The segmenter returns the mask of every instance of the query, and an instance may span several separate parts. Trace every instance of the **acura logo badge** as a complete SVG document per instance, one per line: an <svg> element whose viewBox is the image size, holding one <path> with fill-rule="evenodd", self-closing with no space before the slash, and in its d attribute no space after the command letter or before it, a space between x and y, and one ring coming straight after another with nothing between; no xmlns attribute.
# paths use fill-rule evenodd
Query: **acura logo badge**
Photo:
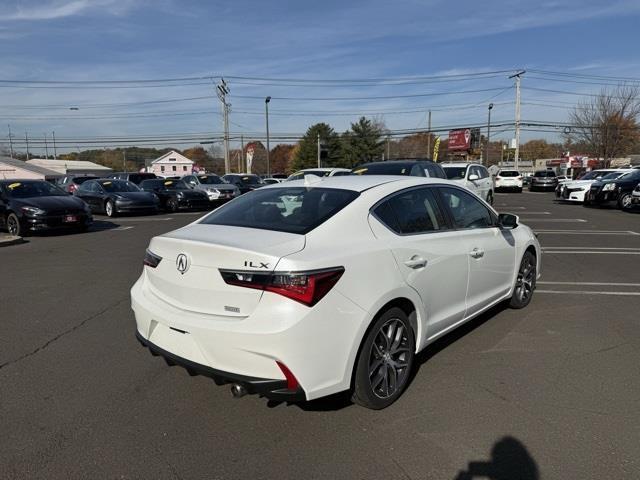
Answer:
<svg viewBox="0 0 640 480"><path fill-rule="evenodd" d="M190 263L188 258L187 255L182 253L177 256L176 261L176 267L178 271L182 274L183 274L189 269Z"/></svg>

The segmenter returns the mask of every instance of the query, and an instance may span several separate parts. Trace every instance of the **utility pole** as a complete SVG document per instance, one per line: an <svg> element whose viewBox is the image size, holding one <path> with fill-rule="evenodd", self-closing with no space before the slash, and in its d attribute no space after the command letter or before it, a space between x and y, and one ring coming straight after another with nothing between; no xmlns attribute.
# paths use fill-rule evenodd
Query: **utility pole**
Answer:
<svg viewBox="0 0 640 480"><path fill-rule="evenodd" d="M267 177L270 177L270 149L269 126L269 114L268 107L271 97L267 96L265 99L266 124L266 141L267 145L266 146L267 154L266 158L267 162Z"/></svg>
<svg viewBox="0 0 640 480"><path fill-rule="evenodd" d="M486 151L485 156L485 165L489 167L489 153L490 137L491 115L491 111L493 107L493 103L488 104L488 112L487 133Z"/></svg>
<svg viewBox="0 0 640 480"><path fill-rule="evenodd" d="M9 134L10 151L11 159L15 158L14 157L13 147L12 142L12 136L11 131L10 124L8 124Z"/></svg>
<svg viewBox="0 0 640 480"><path fill-rule="evenodd" d="M520 131L520 118L521 114L520 101L521 92L520 94L521 84L521 76L527 71L523 70L509 77L510 78L515 78L516 86L516 94L515 117L515 139L516 141L514 159L514 169L518 171L519 155Z"/></svg>
<svg viewBox="0 0 640 480"><path fill-rule="evenodd" d="M432 122L431 124L432 117L431 110L429 110L428 113L428 145L427 158L431 158L432 154L431 149L431 130Z"/></svg>
<svg viewBox="0 0 640 480"><path fill-rule="evenodd" d="M47 135L45 131L44 135L45 147L45 158L49 159L48 158L48 152Z"/></svg>
<svg viewBox="0 0 640 480"><path fill-rule="evenodd" d="M386 160L390 160L390 135L387 135L387 156Z"/></svg>
<svg viewBox="0 0 640 480"><path fill-rule="evenodd" d="M55 131L52 132L53 139L54 157L54 159L57 159L56 141L55 135Z"/></svg>
<svg viewBox="0 0 640 480"><path fill-rule="evenodd" d="M317 137L317 160L318 168L321 168L321 148L320 139L320 135L318 132Z"/></svg>
<svg viewBox="0 0 640 480"><path fill-rule="evenodd" d="M222 104L223 112L224 141L224 143L225 174L230 174L229 142L229 128L228 117L230 104L226 102L226 95L230 93L230 91L226 83L222 77L220 82L217 86L217 95Z"/></svg>
<svg viewBox="0 0 640 480"><path fill-rule="evenodd" d="M245 159L246 161L244 150L244 145L243 136L241 133L241 162L239 168L239 173L245 172L246 169L245 164Z"/></svg>
<svg viewBox="0 0 640 480"><path fill-rule="evenodd" d="M123 149L123 170L126 174L126 150Z"/></svg>
<svg viewBox="0 0 640 480"><path fill-rule="evenodd" d="M27 153L27 160L28 162L30 158L29 147L28 135L26 131L25 132L26 147Z"/></svg>

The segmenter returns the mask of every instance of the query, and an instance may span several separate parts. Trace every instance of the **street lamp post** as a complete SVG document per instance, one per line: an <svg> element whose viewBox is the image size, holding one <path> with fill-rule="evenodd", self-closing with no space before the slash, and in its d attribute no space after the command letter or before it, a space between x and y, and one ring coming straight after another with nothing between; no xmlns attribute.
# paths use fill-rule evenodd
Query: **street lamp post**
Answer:
<svg viewBox="0 0 640 480"><path fill-rule="evenodd" d="M265 99L266 126L266 139L267 159L266 157L267 163L267 177L270 177L270 149L269 126L269 112L268 107L271 97L267 96Z"/></svg>
<svg viewBox="0 0 640 480"><path fill-rule="evenodd" d="M489 155L490 135L491 115L491 111L493 107L493 103L488 104L488 112L487 133L487 140L486 145L485 160L487 167L489 164Z"/></svg>

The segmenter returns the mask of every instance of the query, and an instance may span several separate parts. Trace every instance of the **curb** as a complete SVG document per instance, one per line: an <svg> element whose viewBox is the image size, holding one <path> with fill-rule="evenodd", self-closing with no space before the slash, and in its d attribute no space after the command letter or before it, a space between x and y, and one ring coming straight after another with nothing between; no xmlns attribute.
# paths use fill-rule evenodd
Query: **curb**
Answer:
<svg viewBox="0 0 640 480"><path fill-rule="evenodd" d="M4 247L18 244L23 243L23 238L18 236L14 236L2 235L4 236L0 236L0 248Z"/></svg>

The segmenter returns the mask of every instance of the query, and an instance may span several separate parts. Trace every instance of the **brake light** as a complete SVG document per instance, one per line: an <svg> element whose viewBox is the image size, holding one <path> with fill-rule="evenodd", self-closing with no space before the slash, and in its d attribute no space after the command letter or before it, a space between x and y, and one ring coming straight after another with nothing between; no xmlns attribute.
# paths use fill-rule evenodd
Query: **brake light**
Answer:
<svg viewBox="0 0 640 480"><path fill-rule="evenodd" d="M143 264L152 268L156 268L159 264L162 259L163 258L153 253L149 250L147 249L144 257Z"/></svg>
<svg viewBox="0 0 640 480"><path fill-rule="evenodd" d="M344 272L344 267L337 267L328 269L300 272L274 272L268 273L245 271L220 270L221 276L227 284L241 287L250 288L276 293L309 306L315 305L329 292L338 281Z"/></svg>

